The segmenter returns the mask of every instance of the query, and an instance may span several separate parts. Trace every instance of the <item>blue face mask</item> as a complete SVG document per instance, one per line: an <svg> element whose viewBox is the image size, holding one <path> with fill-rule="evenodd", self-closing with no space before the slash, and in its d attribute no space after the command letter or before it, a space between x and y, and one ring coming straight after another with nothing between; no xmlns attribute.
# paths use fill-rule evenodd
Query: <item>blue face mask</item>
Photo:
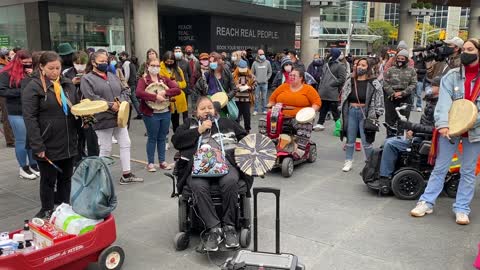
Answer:
<svg viewBox="0 0 480 270"><path fill-rule="evenodd" d="M114 60L110 62L113 66L116 66L117 62L117 61Z"/></svg>
<svg viewBox="0 0 480 270"><path fill-rule="evenodd" d="M265 55L261 55L260 54L259 59L263 61L267 59L266 58Z"/></svg>
<svg viewBox="0 0 480 270"><path fill-rule="evenodd" d="M211 62L209 65L210 69L215 70L217 69L218 65L216 62Z"/></svg>
<svg viewBox="0 0 480 270"><path fill-rule="evenodd" d="M108 69L108 63L97 63L96 65L98 66L96 67L99 71L104 72L106 72Z"/></svg>

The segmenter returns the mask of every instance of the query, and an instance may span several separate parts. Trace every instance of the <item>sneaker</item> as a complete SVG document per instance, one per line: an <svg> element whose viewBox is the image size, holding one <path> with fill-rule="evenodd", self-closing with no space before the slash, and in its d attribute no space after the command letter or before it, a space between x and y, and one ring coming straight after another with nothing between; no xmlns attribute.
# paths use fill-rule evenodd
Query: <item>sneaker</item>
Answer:
<svg viewBox="0 0 480 270"><path fill-rule="evenodd" d="M263 114L266 115L267 113L267 111L263 111L262 115Z"/></svg>
<svg viewBox="0 0 480 270"><path fill-rule="evenodd" d="M205 246L206 251L217 251L218 249L218 245L223 241L222 234L223 236L221 229L219 228L212 228L209 233L208 236Z"/></svg>
<svg viewBox="0 0 480 270"><path fill-rule="evenodd" d="M116 138L112 136L112 142L113 144L117 144L119 142L115 139Z"/></svg>
<svg viewBox="0 0 480 270"><path fill-rule="evenodd" d="M324 125L318 124L317 124L312 128L316 131L323 131L325 129Z"/></svg>
<svg viewBox="0 0 480 270"><path fill-rule="evenodd" d="M53 210L45 210L41 209L35 216L35 218L46 219L44 220L49 220L52 214L53 214Z"/></svg>
<svg viewBox="0 0 480 270"><path fill-rule="evenodd" d="M160 169L166 170L170 170L172 169L172 165L167 163L168 162L163 161L165 162L160 163L159 165Z"/></svg>
<svg viewBox="0 0 480 270"><path fill-rule="evenodd" d="M30 171L38 177L40 177L40 172L37 165L34 165L30 167Z"/></svg>
<svg viewBox="0 0 480 270"><path fill-rule="evenodd" d="M355 142L355 151L361 151L361 143L359 142Z"/></svg>
<svg viewBox="0 0 480 270"><path fill-rule="evenodd" d="M417 107L416 111L418 112L422 112L422 108L421 107Z"/></svg>
<svg viewBox="0 0 480 270"><path fill-rule="evenodd" d="M347 172L351 170L353 165L353 160L346 160L344 164L344 168L343 166L342 171Z"/></svg>
<svg viewBox="0 0 480 270"><path fill-rule="evenodd" d="M224 233L225 245L226 248L237 248L239 247L239 243L236 231L234 227L232 226L225 226L223 229Z"/></svg>
<svg viewBox="0 0 480 270"><path fill-rule="evenodd" d="M156 169L154 164L150 163L146 166L146 170L149 172L156 172Z"/></svg>
<svg viewBox="0 0 480 270"><path fill-rule="evenodd" d="M31 172L29 167L27 166L24 167L19 169L19 174L20 178L31 180L35 179L38 177L33 173Z"/></svg>
<svg viewBox="0 0 480 270"><path fill-rule="evenodd" d="M132 184L130 183L140 182L144 182L143 178L137 177L132 173L127 174L129 175L122 175L119 182L121 185Z"/></svg>
<svg viewBox="0 0 480 270"><path fill-rule="evenodd" d="M258 114L255 110L253 113L253 116L256 116Z"/></svg>
<svg viewBox="0 0 480 270"><path fill-rule="evenodd" d="M469 218L467 214L462 212L458 212L457 214L456 212L456 223L460 225L468 225L470 221L469 222Z"/></svg>
<svg viewBox="0 0 480 270"><path fill-rule="evenodd" d="M410 211L410 214L415 217L422 217L426 214L430 214L433 213L433 209L427 205L428 204L424 201L421 201L417 203L415 208Z"/></svg>
<svg viewBox="0 0 480 270"><path fill-rule="evenodd" d="M333 119L333 118L330 112L328 112L326 116L326 120L328 121Z"/></svg>

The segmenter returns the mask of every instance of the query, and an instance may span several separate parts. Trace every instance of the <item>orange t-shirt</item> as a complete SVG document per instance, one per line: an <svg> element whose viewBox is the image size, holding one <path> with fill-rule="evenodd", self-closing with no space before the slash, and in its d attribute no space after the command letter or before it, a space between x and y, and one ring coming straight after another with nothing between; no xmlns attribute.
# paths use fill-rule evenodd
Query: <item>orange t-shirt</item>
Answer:
<svg viewBox="0 0 480 270"><path fill-rule="evenodd" d="M269 101L273 103L281 103L287 106L297 107L295 110L284 110L283 112L285 116L295 117L296 113L303 108L308 107L315 105L321 106L321 100L319 95L315 89L311 85L304 84L300 90L296 92L291 91L289 83L283 83L274 91L270 97Z"/></svg>

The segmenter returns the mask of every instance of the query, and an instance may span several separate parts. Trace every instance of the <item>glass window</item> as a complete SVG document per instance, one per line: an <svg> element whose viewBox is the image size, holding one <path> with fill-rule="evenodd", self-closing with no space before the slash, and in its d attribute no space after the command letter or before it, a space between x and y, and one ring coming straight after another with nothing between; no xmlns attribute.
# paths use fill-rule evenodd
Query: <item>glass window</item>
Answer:
<svg viewBox="0 0 480 270"><path fill-rule="evenodd" d="M24 48L28 49L26 23L24 4L20 5L16 5L10 6L0 7L0 47L5 46L10 48L17 47Z"/></svg>
<svg viewBox="0 0 480 270"><path fill-rule="evenodd" d="M57 48L60 43L69 42L73 48L78 50L82 49L93 48L98 49L102 48L108 51L115 51L119 52L125 50L124 26L123 13L107 10L95 9L91 8L87 9L73 7L57 6L49 6L50 31L53 48Z"/></svg>
<svg viewBox="0 0 480 270"><path fill-rule="evenodd" d="M302 0L234 0L237 1L256 5L260 5L275 8L285 9L289 10L301 12L301 6Z"/></svg>

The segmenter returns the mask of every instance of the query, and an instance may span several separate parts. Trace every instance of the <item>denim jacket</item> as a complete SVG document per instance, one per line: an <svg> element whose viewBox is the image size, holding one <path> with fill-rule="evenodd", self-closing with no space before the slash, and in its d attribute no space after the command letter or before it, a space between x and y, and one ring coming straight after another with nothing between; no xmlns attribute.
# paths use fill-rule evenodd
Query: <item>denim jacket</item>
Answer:
<svg viewBox="0 0 480 270"><path fill-rule="evenodd" d="M437 129L449 127L448 120L449 111L454 100L463 98L465 89L464 86L465 76L465 72L463 68L456 68L451 70L442 78L440 88L439 99L435 111L434 115L435 119L435 125ZM473 127L473 128L468 131L468 137L470 142L480 142L480 113ZM480 96L475 102L477 108L480 108ZM473 92L476 79L471 81L471 88Z"/></svg>

